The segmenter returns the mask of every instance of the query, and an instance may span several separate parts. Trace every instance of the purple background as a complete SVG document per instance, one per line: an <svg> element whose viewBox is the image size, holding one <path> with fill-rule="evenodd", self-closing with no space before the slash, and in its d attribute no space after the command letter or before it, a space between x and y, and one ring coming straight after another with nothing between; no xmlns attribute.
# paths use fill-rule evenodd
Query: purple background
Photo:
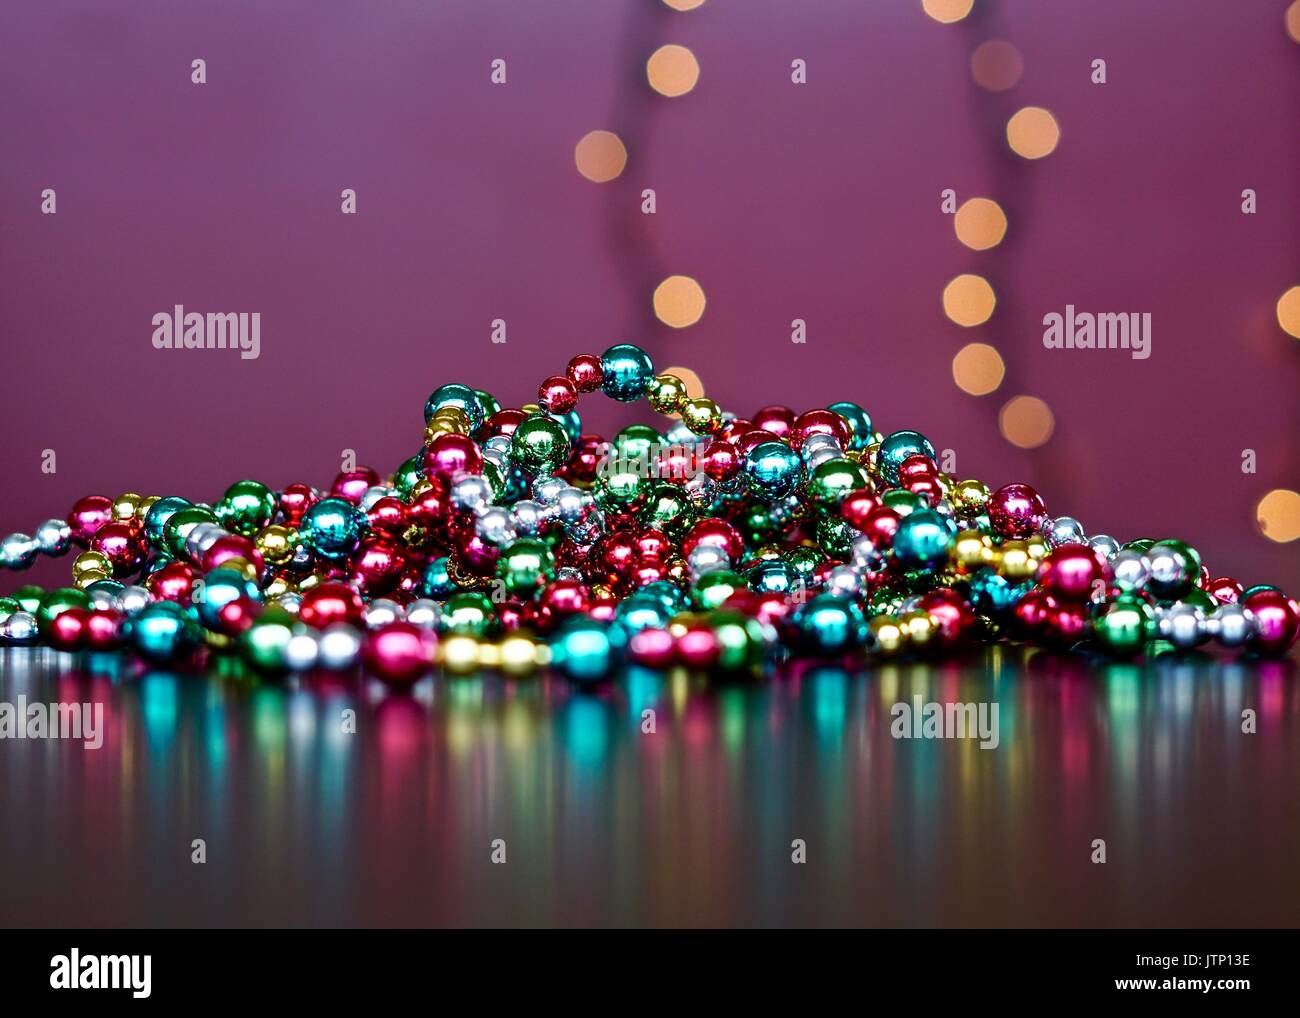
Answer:
<svg viewBox="0 0 1300 1018"><path fill-rule="evenodd" d="M1212 571L1300 586L1296 545L1273 545L1255 532L1253 505L1270 487L1297 486L1297 344L1277 328L1273 304L1300 276L1300 49L1283 31L1284 2L985 2L961 25L940 26L911 1L718 0L679 14L652 0L202 3L129 3L5 3L0 13L0 321L3 349L0 531L28 530L87 493L179 493L211 501L238 477L328 484L345 448L385 472L419 446L423 398L443 381L468 381L517 406L574 353L629 339L648 347L658 366L690 365L724 406L745 413L777 400L801 409L847 398L866 405L883 431L914 426L957 453L957 475L1037 484L1052 509L1119 537L1181 535L1200 547ZM1082 310L1152 312L1153 357L1137 362L1121 351L1045 351L1041 317L1069 303ZM154 351L150 317L179 302L196 311L261 311L262 358L217 351ZM1006 243L983 254L960 247L938 203L942 188L998 199L1012 222ZM1058 421L1052 441L1034 453L1013 449L997 433L997 407L1021 391L1046 399ZM1046 105L1062 124L1062 144L1051 157L1027 164L1006 151L1002 124L1021 105ZM678 271L700 279L710 303L700 325L677 332L655 322L648 297L658 279ZM942 317L939 292L961 271L985 273L999 294L998 310L986 327L962 330ZM984 399L961 394L950 379L951 356L973 338L997 344L1009 366L1003 389ZM665 41L690 46L703 67L699 87L679 100L659 98L644 85L644 58ZM618 131L630 149L629 169L613 184L593 185L574 171L573 145L595 127ZM970 82L969 51L993 36L1013 41L1026 62L1019 85L990 94ZM604 429L643 413L587 399L589 428ZM356 188L360 215L340 215L339 191ZM638 214L641 188L657 189L658 215ZM808 345L789 343L790 320L808 320ZM40 215L39 193L57 188L58 215ZM1108 60L1109 84L1089 83L1092 58ZM489 62L507 59L508 85L490 84ZM66 575L67 559L32 571L38 581ZM207 60L208 84L190 84L190 60ZM808 61L808 85L790 84L793 58ZM1240 213L1244 187L1258 190L1259 214ZM509 343L491 345L489 323L506 319ZM1258 475L1240 473L1242 449L1258 451ZM57 450L58 473L40 473L45 448Z"/></svg>

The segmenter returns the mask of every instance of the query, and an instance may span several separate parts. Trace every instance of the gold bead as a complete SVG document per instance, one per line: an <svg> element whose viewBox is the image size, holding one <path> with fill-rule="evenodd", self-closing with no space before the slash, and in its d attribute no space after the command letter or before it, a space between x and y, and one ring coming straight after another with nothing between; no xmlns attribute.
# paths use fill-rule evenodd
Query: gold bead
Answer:
<svg viewBox="0 0 1300 1018"><path fill-rule="evenodd" d="M499 670L502 662L499 645L489 641L485 641L478 644L478 665L481 669L492 670Z"/></svg>
<svg viewBox="0 0 1300 1018"><path fill-rule="evenodd" d="M479 643L474 637L463 635L454 635L445 638L439 646L439 654L443 668L448 674L462 676L473 674L479 670Z"/></svg>
<svg viewBox="0 0 1300 1018"><path fill-rule="evenodd" d="M710 435L722 430L723 421L720 408L713 399L703 396L688 399L683 405L681 410L683 423L696 435Z"/></svg>
<svg viewBox="0 0 1300 1018"><path fill-rule="evenodd" d="M445 406L434 413L433 420L445 422L450 425L455 433L463 435L470 435L470 420L466 412L459 407Z"/></svg>
<svg viewBox="0 0 1300 1018"><path fill-rule="evenodd" d="M1027 542L1019 540L1007 540L997 550L997 570L1000 575L1013 580L1027 579L1033 576L1036 571L1038 563L1030 554Z"/></svg>
<svg viewBox="0 0 1300 1018"><path fill-rule="evenodd" d="M123 521L136 517L140 510L140 506L143 499L141 495L131 492L120 494L114 501L112 508L112 515L114 520Z"/></svg>
<svg viewBox="0 0 1300 1018"><path fill-rule="evenodd" d="M517 678L528 677L537 669L537 645L530 637L520 634L512 634L505 637L498 647L499 669L508 676Z"/></svg>
<svg viewBox="0 0 1300 1018"><path fill-rule="evenodd" d="M875 647L881 656L890 657L898 655L905 647L905 638L903 630L898 621L890 615L879 615L871 619L868 624L871 635L868 643Z"/></svg>
<svg viewBox="0 0 1300 1018"><path fill-rule="evenodd" d="M990 494L988 486L976 479L966 479L957 482L952 488L950 499L958 515L964 517L973 517L979 515L985 511Z"/></svg>
<svg viewBox="0 0 1300 1018"><path fill-rule="evenodd" d="M150 495L141 500L138 511L140 520L143 520L154 504L160 500L161 496L155 495Z"/></svg>
<svg viewBox="0 0 1300 1018"><path fill-rule="evenodd" d="M534 402L522 405L519 409L524 413L530 415L540 412L540 406Z"/></svg>
<svg viewBox="0 0 1300 1018"><path fill-rule="evenodd" d="M296 592L296 585L291 582L289 578L281 574L276 574L263 589L264 595L267 600L274 598L286 593Z"/></svg>
<svg viewBox="0 0 1300 1018"><path fill-rule="evenodd" d="M256 582L260 576L256 567L249 561L241 557L233 557L222 561L221 568L236 571L246 580Z"/></svg>
<svg viewBox="0 0 1300 1018"><path fill-rule="evenodd" d="M312 573L299 580L297 584L297 592L304 593L318 587L323 581L322 577L318 574Z"/></svg>
<svg viewBox="0 0 1300 1018"><path fill-rule="evenodd" d="M1037 563L1042 561L1048 554L1050 550L1045 538L1039 535L1035 535L1025 540L1026 549L1030 557Z"/></svg>
<svg viewBox="0 0 1300 1018"><path fill-rule="evenodd" d="M647 396L650 407L656 412L665 415L678 413L687 399L687 384L679 377L668 373L654 377L647 390Z"/></svg>
<svg viewBox="0 0 1300 1018"><path fill-rule="evenodd" d="M266 562L276 565L284 564L294 557L297 532L283 525L275 524L266 527L256 536L255 545Z"/></svg>
<svg viewBox="0 0 1300 1018"><path fill-rule="evenodd" d="M995 557L993 543L988 536L975 530L964 530L957 533L950 550L950 558L959 573L967 574L992 565Z"/></svg>
<svg viewBox="0 0 1300 1018"><path fill-rule="evenodd" d="M426 446L431 445L435 439L444 434L463 434L458 431L453 423L445 419L439 419L435 418L426 425L424 432L424 442Z"/></svg>
<svg viewBox="0 0 1300 1018"><path fill-rule="evenodd" d="M934 619L928 612L920 611L903 612L899 617L899 624L903 631L907 642L911 647L919 651L924 651L935 641L939 633L939 629Z"/></svg>
<svg viewBox="0 0 1300 1018"><path fill-rule="evenodd" d="M112 576L112 566L110 560L100 552L92 550L88 550L79 554L74 561L72 567L72 574L74 581L79 581L82 575L88 572L101 572Z"/></svg>
<svg viewBox="0 0 1300 1018"><path fill-rule="evenodd" d="M111 572L95 569L88 569L76 577L74 581L76 587L83 590L94 583L103 580L107 580L112 578Z"/></svg>

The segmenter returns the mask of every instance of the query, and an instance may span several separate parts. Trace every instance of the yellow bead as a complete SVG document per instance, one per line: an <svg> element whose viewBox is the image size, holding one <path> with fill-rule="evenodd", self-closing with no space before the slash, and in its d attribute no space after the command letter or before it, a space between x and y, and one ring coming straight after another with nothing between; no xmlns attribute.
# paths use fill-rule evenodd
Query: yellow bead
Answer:
<svg viewBox="0 0 1300 1018"><path fill-rule="evenodd" d="M462 676L473 674L479 670L479 643L474 637L463 635L454 635L446 638L440 645L440 654L442 666L448 674Z"/></svg>
<svg viewBox="0 0 1300 1018"><path fill-rule="evenodd" d="M499 645L494 643L485 641L479 644L477 650L477 660L479 668L487 670L499 670L501 666L501 657Z"/></svg>
<svg viewBox="0 0 1300 1018"><path fill-rule="evenodd" d="M530 403L522 405L519 409L527 415L537 414L540 410L540 406L535 403Z"/></svg>
<svg viewBox="0 0 1300 1018"><path fill-rule="evenodd" d="M74 581L79 581L83 574L89 572L100 572L112 576L112 566L110 560L103 554L97 551L88 550L79 554L73 563L72 574Z"/></svg>
<svg viewBox="0 0 1300 1018"><path fill-rule="evenodd" d="M101 580L107 580L112 578L111 572L95 569L89 569L78 575L73 582L78 589L85 589L92 584Z"/></svg>
<svg viewBox="0 0 1300 1018"><path fill-rule="evenodd" d="M1025 540L1026 549L1029 555L1036 563L1042 561L1048 554L1050 550L1047 544L1046 539L1039 535L1035 535Z"/></svg>
<svg viewBox="0 0 1300 1018"><path fill-rule="evenodd" d="M121 521L131 519L139 513L141 503L143 500L142 496L136 493L128 492L120 495L114 500L112 511L113 519Z"/></svg>
<svg viewBox="0 0 1300 1018"><path fill-rule="evenodd" d="M681 410L683 423L696 435L710 435L722 430L723 423L721 411L716 401L704 396L687 399Z"/></svg>
<svg viewBox="0 0 1300 1018"><path fill-rule="evenodd" d="M426 446L431 445L436 438L444 434L462 434L453 423L445 419L439 419L435 418L426 425L424 432L424 442Z"/></svg>
<svg viewBox="0 0 1300 1018"><path fill-rule="evenodd" d="M655 376L647 389L648 403L655 412L667 415L679 412L688 397L686 383L677 376L669 374Z"/></svg>
<svg viewBox="0 0 1300 1018"><path fill-rule="evenodd" d="M318 574L313 573L299 580L297 586L299 593L304 593L317 587L323 582L322 577Z"/></svg>
<svg viewBox="0 0 1300 1018"><path fill-rule="evenodd" d="M249 561L241 557L233 557L225 560L221 564L221 568L235 571L241 575L244 579L255 582L259 579L258 569Z"/></svg>
<svg viewBox="0 0 1300 1018"><path fill-rule="evenodd" d="M1038 563L1030 554L1027 542L1019 540L1007 540L997 550L997 570L1000 575L1013 580L1025 579L1033 576L1036 571Z"/></svg>
<svg viewBox="0 0 1300 1018"><path fill-rule="evenodd" d="M888 615L880 615L871 619L868 624L871 635L870 642L882 657L890 657L895 656L902 652L905 647L905 638L902 627L896 619Z"/></svg>
<svg viewBox="0 0 1300 1018"><path fill-rule="evenodd" d="M284 564L294 557L297 533L286 526L275 524L263 529L256 537L255 544L266 562L276 565Z"/></svg>
<svg viewBox="0 0 1300 1018"><path fill-rule="evenodd" d="M508 676L517 678L528 677L537 669L537 645L527 635L513 634L504 638L498 647L499 669Z"/></svg>
<svg viewBox="0 0 1300 1018"><path fill-rule="evenodd" d="M965 530L957 533L950 550L950 558L959 573L967 574L992 565L994 561L994 549L991 539L986 535L974 530Z"/></svg>
<svg viewBox="0 0 1300 1018"><path fill-rule="evenodd" d="M149 511L156 502L160 500L161 496L155 495L150 495L141 500L138 510L139 517L142 521Z"/></svg>
<svg viewBox="0 0 1300 1018"><path fill-rule="evenodd" d="M985 511L990 494L988 486L976 479L967 479L957 482L951 489L950 500L959 516L966 517L971 517L979 515Z"/></svg>
<svg viewBox="0 0 1300 1018"><path fill-rule="evenodd" d="M935 641L939 633L939 629L933 617L924 611L909 611L901 614L898 621L905 635L907 643L915 650L924 651Z"/></svg>
<svg viewBox="0 0 1300 1018"><path fill-rule="evenodd" d="M462 435L468 435L470 431L470 419L464 410L458 407L448 406L437 410L433 417L433 421L446 423L451 426L453 432Z"/></svg>
<svg viewBox="0 0 1300 1018"><path fill-rule="evenodd" d="M289 579L281 575L276 575L267 584L264 589L264 594L267 600L274 598L286 593L296 592L296 585L292 583Z"/></svg>

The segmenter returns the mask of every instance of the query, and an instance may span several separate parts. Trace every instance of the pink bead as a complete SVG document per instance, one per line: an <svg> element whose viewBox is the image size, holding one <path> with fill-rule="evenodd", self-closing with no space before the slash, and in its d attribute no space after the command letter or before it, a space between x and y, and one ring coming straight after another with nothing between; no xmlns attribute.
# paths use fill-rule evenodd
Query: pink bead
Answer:
<svg viewBox="0 0 1300 1018"><path fill-rule="evenodd" d="M1250 642L1250 648L1263 655L1276 656L1285 653L1295 641L1300 628L1300 620L1294 606L1283 593L1273 590L1257 591L1242 602L1254 616L1255 632Z"/></svg>
<svg viewBox="0 0 1300 1018"><path fill-rule="evenodd" d="M667 630L648 628L636 632L629 641L628 650L630 658L636 663L650 668L659 669L667 668L673 663L675 644L673 636Z"/></svg>
<svg viewBox="0 0 1300 1018"><path fill-rule="evenodd" d="M376 471L369 467L361 466L354 470L341 473L336 477L331 488L331 494L337 497L343 498L355 505L359 503L366 490L370 487L378 484L380 479Z"/></svg>
<svg viewBox="0 0 1300 1018"><path fill-rule="evenodd" d="M260 573L264 566L263 557L252 540L241 535L230 534L222 536L212 543L203 556L202 567L205 572L218 568L232 559L241 559L250 563Z"/></svg>
<svg viewBox="0 0 1300 1018"><path fill-rule="evenodd" d="M1014 483L1003 486L993 493L988 502L989 517L993 527L1001 536L1016 539L1024 539L1033 535L1046 513L1043 501L1033 488L1024 484Z"/></svg>
<svg viewBox="0 0 1300 1018"><path fill-rule="evenodd" d="M91 495L83 498L76 502L67 518L73 542L83 547L88 547L92 538L99 529L112 520L112 500L105 496Z"/></svg>
<svg viewBox="0 0 1300 1018"><path fill-rule="evenodd" d="M720 650L714 631L706 626L691 626L677 638L676 644L677 656L687 668L706 669L712 666L717 660Z"/></svg>
<svg viewBox="0 0 1300 1018"><path fill-rule="evenodd" d="M364 661L380 680L393 684L410 684L432 667L436 638L432 632L404 621L395 621L369 633L363 648Z"/></svg>
<svg viewBox="0 0 1300 1018"><path fill-rule="evenodd" d="M426 450L426 468L429 475L445 483L449 483L462 473L481 474L483 465L482 455L477 444L469 437L456 434L442 434L437 436Z"/></svg>
<svg viewBox="0 0 1300 1018"><path fill-rule="evenodd" d="M1104 594L1113 574L1108 562L1090 547L1082 544L1066 544L1053 549L1040 565L1037 579L1042 588L1064 602L1083 603L1093 599L1095 593Z"/></svg>

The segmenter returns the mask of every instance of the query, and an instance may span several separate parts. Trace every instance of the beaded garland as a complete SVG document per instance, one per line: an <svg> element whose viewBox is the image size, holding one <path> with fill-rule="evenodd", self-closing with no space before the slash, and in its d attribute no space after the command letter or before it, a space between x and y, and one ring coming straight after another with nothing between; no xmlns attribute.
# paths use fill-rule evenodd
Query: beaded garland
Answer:
<svg viewBox="0 0 1300 1018"><path fill-rule="evenodd" d="M299 483L275 492L255 480L238 481L212 506L176 496L86 496L67 515L3 540L0 559L13 570L78 547L69 588L25 587L0 600L0 645L43 643L61 651L132 649L150 664L177 664L207 652L237 654L261 673L348 669L361 662L386 683L407 685L437 666L454 676L492 669L519 678L548 666L581 683L603 679L626 664L756 675L786 656L943 655L974 643L1012 639L1059 649L1094 646L1115 657L1195 649L1208 641L1265 655L1284 654L1300 633L1300 605L1275 587L1212 577L1194 548L1179 540L1091 538L1072 517L1051 517L1033 487L954 479L938 469L932 442L913 430L878 433L864 408L846 401L798 414L783 406L765 406L747 420L727 413L672 374L655 375L648 354L622 343L599 356L582 354L540 385L536 404L503 409L489 393L459 384L442 385L426 401L424 445L386 480L367 467L339 474L327 493ZM581 432L578 398L598 390L621 403L645 399L653 410L679 419L664 432L642 425L627 426L609 442Z"/></svg>

